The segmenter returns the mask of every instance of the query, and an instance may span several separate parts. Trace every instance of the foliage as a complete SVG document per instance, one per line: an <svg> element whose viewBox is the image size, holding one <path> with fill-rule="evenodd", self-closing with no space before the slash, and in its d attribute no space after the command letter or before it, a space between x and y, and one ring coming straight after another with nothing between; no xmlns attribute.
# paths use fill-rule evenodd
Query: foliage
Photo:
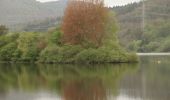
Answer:
<svg viewBox="0 0 170 100"><path fill-rule="evenodd" d="M146 39L142 41L142 43L141 47L144 47L142 48L149 52L169 52L170 49L169 48L168 50L169 46L168 42L170 38L170 33L169 35L170 29L169 31L170 23L169 25L170 21L168 19L165 23L165 21L160 21L159 24L160 24L159 26L155 26L155 25L150 23L148 26L148 27L143 37Z"/></svg>
<svg viewBox="0 0 170 100"><path fill-rule="evenodd" d="M74 46L68 45L60 47L56 46L53 45L53 46L45 48L41 53L39 58L39 62L52 63L83 63L87 64L94 63L107 63L124 62L137 62L138 60L137 56L134 54L127 54L123 51L114 50L112 49L100 48L96 49L92 48L85 49L80 46Z"/></svg>
<svg viewBox="0 0 170 100"><path fill-rule="evenodd" d="M132 42L131 42L128 47L129 50L134 51L138 51L140 49L142 41L141 40L137 40Z"/></svg>
<svg viewBox="0 0 170 100"><path fill-rule="evenodd" d="M8 44L8 43L15 42L18 37L18 34L16 33L11 33L4 35L0 36L0 48Z"/></svg>
<svg viewBox="0 0 170 100"><path fill-rule="evenodd" d="M10 43L4 46L0 49L0 60L3 61L11 61L14 56L15 55L13 55L17 48L17 43L13 42Z"/></svg>
<svg viewBox="0 0 170 100"><path fill-rule="evenodd" d="M48 34L48 40L50 44L52 44L61 45L62 39L61 41L63 33L60 31L60 28L51 28L53 29L49 29Z"/></svg>
<svg viewBox="0 0 170 100"><path fill-rule="evenodd" d="M146 12L144 16L142 17L141 18L142 12L141 10L143 2L142 1L138 3L130 4L123 6L117 7L113 7L111 11L116 12L117 18L120 25L120 29L118 32L120 42L123 47L127 47L125 48L130 51L145 52L169 52L169 47L168 43L166 43L170 37L170 23L169 14L170 14L168 5L170 4L170 2L169 2L165 0L149 0L145 1L146 6L145 7ZM143 18L145 19L145 27L143 28L141 28L141 26Z"/></svg>
<svg viewBox="0 0 170 100"><path fill-rule="evenodd" d="M16 35L11 35L1 36L4 38L0 41L4 40L6 42L0 48L0 58L1 60L12 61L29 61L34 62L38 60L38 62L49 63L98 63L106 63L125 62L136 62L137 60L136 56L134 55L132 56L124 51L123 49L119 47L118 43L115 43L114 40L106 41L107 45L103 45L102 47L95 48L91 48L91 46L85 48L79 45L69 45L63 44L61 45L55 42L58 40L55 37L56 41L47 44L45 40L50 38L45 36L48 34L41 35L38 33L34 33L30 32L28 33L24 33Z"/></svg>
<svg viewBox="0 0 170 100"><path fill-rule="evenodd" d="M50 46L45 48L41 53L39 58L39 62L54 63L73 63L74 61L74 56L81 51L82 51L82 50L81 46L75 46L67 45L60 47L56 45L52 45Z"/></svg>
<svg viewBox="0 0 170 100"><path fill-rule="evenodd" d="M128 53L123 49L119 46L119 42L116 35L116 32L118 28L116 22L115 18L115 14L110 12L105 6L104 8L103 0L91 0L87 2L86 0L80 1L73 0L68 2L68 6L65 13L61 29L57 28L49 29L48 33L25 32L17 34L18 33L9 33L5 35L0 36L0 60L10 61L29 62L53 63L82 63L86 64L93 63L112 63L133 62L137 62L137 56L134 54ZM138 49L142 43L141 41L137 41L135 45L135 49Z"/></svg>
<svg viewBox="0 0 170 100"><path fill-rule="evenodd" d="M39 34L36 46L38 50L38 51L42 51L43 49L47 47L48 44L46 36L47 35Z"/></svg>
<svg viewBox="0 0 170 100"><path fill-rule="evenodd" d="M165 40L163 44L162 44L158 50L158 51L165 52L169 52L170 50L170 37L167 37L169 38Z"/></svg>
<svg viewBox="0 0 170 100"><path fill-rule="evenodd" d="M81 52L77 55L75 59L76 59L76 62L81 63L85 63L83 62L88 63L97 63L101 61L104 62L102 58L106 55L103 55L102 57L102 53L94 49L90 48L88 49L86 49Z"/></svg>
<svg viewBox="0 0 170 100"><path fill-rule="evenodd" d="M147 50L145 51L154 51L152 52L157 51L158 48L160 48L161 43L156 41L157 42L151 42L143 48ZM160 51L159 49L158 51Z"/></svg>
<svg viewBox="0 0 170 100"><path fill-rule="evenodd" d="M108 9L104 7L104 5L103 0L89 0L88 2L84 0L80 1L72 0L71 2L70 0L66 9L64 17L62 26L62 30L64 34L64 41L69 44L76 44L83 45L84 42L88 42L93 44L97 46L97 47L101 45L102 45L103 38L105 37L106 33L106 31L105 31L109 18L109 13Z"/></svg>
<svg viewBox="0 0 170 100"><path fill-rule="evenodd" d="M59 54L59 47L55 45L51 46L48 46L40 53L39 62L44 62L49 63L57 61L57 59L61 59L56 57L58 56L57 55Z"/></svg>
<svg viewBox="0 0 170 100"><path fill-rule="evenodd" d="M38 49L37 45L38 41L38 33L24 33L20 34L20 35L17 41L18 43L18 48L21 52L22 53L21 57L23 60L30 61L35 61L37 59L38 53L39 52Z"/></svg>

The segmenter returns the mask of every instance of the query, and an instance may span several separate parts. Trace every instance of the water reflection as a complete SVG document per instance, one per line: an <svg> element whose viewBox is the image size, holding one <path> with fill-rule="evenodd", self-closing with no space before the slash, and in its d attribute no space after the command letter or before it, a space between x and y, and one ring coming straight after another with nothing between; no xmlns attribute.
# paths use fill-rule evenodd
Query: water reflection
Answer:
<svg viewBox="0 0 170 100"><path fill-rule="evenodd" d="M170 96L170 78L169 80L170 74L170 56L142 56L139 65L133 64L96 65L40 65L16 64L0 64L0 100L169 100Z"/></svg>
<svg viewBox="0 0 170 100"><path fill-rule="evenodd" d="M131 98L136 98L133 100L169 100L170 98L170 60L170 56L143 56L145 57L141 57L140 68L135 74L126 74L126 78L125 76L121 81L120 91L121 95L125 95ZM159 61L160 63L157 62ZM130 98L129 100L131 100Z"/></svg>
<svg viewBox="0 0 170 100"><path fill-rule="evenodd" d="M83 65L39 65L17 64L1 64L0 67L0 100L55 100L111 100L110 98L114 96L115 98L119 93L118 89L119 90L118 86L120 81L127 73L131 73L135 72L138 68L136 64L128 64L106 65Z"/></svg>

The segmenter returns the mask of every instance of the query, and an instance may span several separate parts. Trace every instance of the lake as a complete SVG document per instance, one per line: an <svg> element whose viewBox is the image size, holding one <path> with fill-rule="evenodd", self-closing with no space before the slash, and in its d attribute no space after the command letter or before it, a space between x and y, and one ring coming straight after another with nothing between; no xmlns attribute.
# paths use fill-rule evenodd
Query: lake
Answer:
<svg viewBox="0 0 170 100"><path fill-rule="evenodd" d="M0 100L169 100L170 96L170 56L140 56L140 64L121 64L87 65L60 65L30 64L0 64Z"/></svg>

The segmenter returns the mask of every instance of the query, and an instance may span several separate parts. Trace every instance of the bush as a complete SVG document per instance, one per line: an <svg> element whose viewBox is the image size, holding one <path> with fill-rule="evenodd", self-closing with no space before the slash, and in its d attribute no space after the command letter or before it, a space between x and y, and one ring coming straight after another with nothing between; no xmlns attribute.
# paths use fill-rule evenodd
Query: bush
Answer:
<svg viewBox="0 0 170 100"><path fill-rule="evenodd" d="M56 45L52 45L44 49L41 53L39 58L39 62L54 63L73 63L74 61L75 54L76 56L81 50L82 52L82 50L81 46L74 46L68 45L61 47L60 47Z"/></svg>
<svg viewBox="0 0 170 100"><path fill-rule="evenodd" d="M136 40L132 41L128 46L128 49L132 51L136 51L140 50L140 49L142 42L141 40Z"/></svg>
<svg viewBox="0 0 170 100"><path fill-rule="evenodd" d="M0 48L7 44L8 42L8 38L7 37L3 35L4 36L0 36Z"/></svg>
<svg viewBox="0 0 170 100"><path fill-rule="evenodd" d="M53 29L49 30L48 35L48 39L49 43L60 45L61 43L61 39L63 38L61 38L63 34L58 28Z"/></svg>
<svg viewBox="0 0 170 100"><path fill-rule="evenodd" d="M14 56L15 55L13 55L17 48L17 43L13 42L15 43L10 43L6 45L0 49L0 60L3 61L11 61Z"/></svg>
<svg viewBox="0 0 170 100"><path fill-rule="evenodd" d="M42 51L41 52L39 58L39 62L52 63L59 60L60 58L57 57L58 53L59 55L59 50L60 48L58 46L54 45L53 46L49 46L47 47Z"/></svg>
<svg viewBox="0 0 170 100"><path fill-rule="evenodd" d="M134 55L126 54L123 50L119 49L121 50L114 49L116 50L109 48L97 48L99 49L94 48L90 48L86 49L81 47L82 46L74 45L67 45L60 47L56 45L52 45L44 49L41 53L39 58L39 62L52 63L88 63L86 64L93 63L110 63L127 62L136 62L137 57L134 53Z"/></svg>
<svg viewBox="0 0 170 100"><path fill-rule="evenodd" d="M104 56L103 53L101 53L101 52L91 48L87 49L86 49L81 52L77 55L75 59L76 61L76 63L99 63L100 61L104 62L104 60L100 58L105 58L105 54ZM103 56L101 56L102 54Z"/></svg>
<svg viewBox="0 0 170 100"><path fill-rule="evenodd" d="M94 49L90 48L89 49L85 49L77 55L75 59L76 63L97 63L98 61L98 57L99 55L97 54L101 54L99 52Z"/></svg>
<svg viewBox="0 0 170 100"><path fill-rule="evenodd" d="M158 48L158 51L165 52L169 52L170 50L170 38L167 38L163 44L162 42L162 46L161 44L160 48Z"/></svg>
<svg viewBox="0 0 170 100"><path fill-rule="evenodd" d="M22 61L21 56L22 53L21 52L19 49L17 49L13 52L13 56L11 60L11 61L15 62L20 61Z"/></svg>
<svg viewBox="0 0 170 100"><path fill-rule="evenodd" d="M64 63L71 63L75 62L75 57L78 53L82 51L83 49L81 46L77 45L64 45L66 46L62 46L59 53L59 57L62 57L62 60L59 62Z"/></svg>
<svg viewBox="0 0 170 100"><path fill-rule="evenodd" d="M39 53L37 45L38 43L39 38L38 40L39 36L38 33L23 33L21 34L20 35L17 41L18 43L18 48L21 52L22 53L21 55L21 59L25 61L35 61L37 58L39 54L37 53Z"/></svg>
<svg viewBox="0 0 170 100"><path fill-rule="evenodd" d="M129 62L133 62L137 61L137 56L134 54L129 54L124 51L119 45L117 39L115 35L111 36L110 35L110 39L103 41L103 45L99 47L98 47L92 44L94 43L88 42L89 41L83 43L85 44L77 45L67 45L61 44L62 33L59 30L55 29L55 31L54 29L48 37L47 35L49 34L42 34L30 32L18 34L8 34L1 36L0 37L0 60L3 61L23 61L34 62L38 60L39 62L50 63L101 63L108 63ZM170 42L166 41L165 43L167 44ZM137 44L140 43L138 40ZM47 41L48 38L49 44ZM113 39L111 39L112 36Z"/></svg>
<svg viewBox="0 0 170 100"><path fill-rule="evenodd" d="M18 37L18 34L16 33L13 33L9 34L0 36L0 48L8 44L9 43L15 42Z"/></svg>
<svg viewBox="0 0 170 100"><path fill-rule="evenodd" d="M146 51L151 52L155 51L156 49L160 47L161 43L160 45L160 42L150 42L149 44L145 46L146 50Z"/></svg>
<svg viewBox="0 0 170 100"><path fill-rule="evenodd" d="M136 53L131 53L127 54L127 62L138 62L139 60L138 55L137 57Z"/></svg>
<svg viewBox="0 0 170 100"><path fill-rule="evenodd" d="M106 49L102 48L96 49L88 48L90 49L85 49L81 52L78 54L77 55L75 59L76 63L112 63L127 62L134 62L137 60L132 58L136 58L135 57L137 58L136 54L135 56L127 55L126 53L115 50Z"/></svg>

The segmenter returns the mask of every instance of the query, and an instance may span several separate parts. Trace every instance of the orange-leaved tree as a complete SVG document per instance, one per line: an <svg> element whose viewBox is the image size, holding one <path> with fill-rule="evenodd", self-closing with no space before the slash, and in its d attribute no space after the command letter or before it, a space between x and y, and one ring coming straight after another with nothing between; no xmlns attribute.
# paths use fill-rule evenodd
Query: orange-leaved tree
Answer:
<svg viewBox="0 0 170 100"><path fill-rule="evenodd" d="M83 45L87 43L93 44L94 45L98 47L102 45L102 42L106 34L106 27L108 22L109 16L109 12L107 8L105 7L104 6L104 1L102 0L69 0L68 3L68 5L65 12L62 25L62 30L64 34L63 38L65 43L72 44L76 44Z"/></svg>

